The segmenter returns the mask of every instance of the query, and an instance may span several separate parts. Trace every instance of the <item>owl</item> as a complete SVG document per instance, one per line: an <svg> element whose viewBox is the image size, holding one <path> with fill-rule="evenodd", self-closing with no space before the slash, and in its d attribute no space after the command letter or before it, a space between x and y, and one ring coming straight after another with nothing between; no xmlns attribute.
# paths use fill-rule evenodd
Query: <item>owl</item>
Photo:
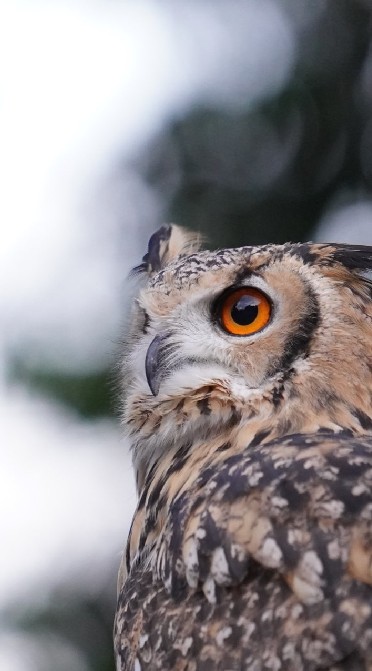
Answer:
<svg viewBox="0 0 372 671"><path fill-rule="evenodd" d="M119 575L118 600L115 624L115 652L118 671L263 671L372 671L372 285L367 273L372 267L372 247L302 243L201 251L199 237L175 225L164 226L151 237L143 263L134 270L140 284L133 305L123 359L123 420L131 446L139 499Z"/></svg>

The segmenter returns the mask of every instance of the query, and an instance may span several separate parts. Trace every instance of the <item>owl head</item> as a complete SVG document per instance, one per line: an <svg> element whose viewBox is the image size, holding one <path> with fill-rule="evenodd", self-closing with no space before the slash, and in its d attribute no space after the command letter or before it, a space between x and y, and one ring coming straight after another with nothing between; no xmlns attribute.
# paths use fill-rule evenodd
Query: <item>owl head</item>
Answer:
<svg viewBox="0 0 372 671"><path fill-rule="evenodd" d="M372 248L333 244L291 244L199 251L201 242L198 236L177 226L163 227L151 237L143 262L134 271L141 285L133 304L123 362L124 418L132 445L139 486L154 464L165 454L196 438L215 437L221 443L234 432L236 444L242 448L286 434L324 430L335 431L370 432L372 428L372 315L371 284L364 272L372 267Z"/></svg>

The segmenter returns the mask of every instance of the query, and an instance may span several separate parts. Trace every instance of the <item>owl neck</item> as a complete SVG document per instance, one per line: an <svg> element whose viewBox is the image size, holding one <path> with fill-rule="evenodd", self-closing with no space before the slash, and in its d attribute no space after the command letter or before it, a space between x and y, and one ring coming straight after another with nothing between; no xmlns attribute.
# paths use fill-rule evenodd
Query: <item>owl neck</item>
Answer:
<svg viewBox="0 0 372 671"><path fill-rule="evenodd" d="M149 397L138 397L129 403L126 412L134 464L137 475L137 487L140 492L144 483L158 467L164 472L171 467L176 456L182 462L193 453L203 456L202 462L207 462L211 455L219 451L222 459L225 451L237 452L294 433L315 433L321 431L338 433L346 430L354 434L372 434L372 410L369 390L372 385L372 378L368 383L359 376L347 379L344 373L334 368L326 374L303 362L302 367L273 379L261 388L252 389L232 387L227 381L219 381L190 392L187 396L163 400ZM198 471L203 464L198 463Z"/></svg>

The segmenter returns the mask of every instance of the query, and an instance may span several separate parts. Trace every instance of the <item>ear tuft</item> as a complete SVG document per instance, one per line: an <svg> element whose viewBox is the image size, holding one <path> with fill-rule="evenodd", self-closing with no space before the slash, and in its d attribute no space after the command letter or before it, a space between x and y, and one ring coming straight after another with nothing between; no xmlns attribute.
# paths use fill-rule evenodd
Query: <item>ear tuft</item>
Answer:
<svg viewBox="0 0 372 671"><path fill-rule="evenodd" d="M174 259L180 256L189 255L199 250L203 242L202 236L198 233L194 232L173 224L163 226L154 233L150 238L148 245L148 251L144 256L140 265L132 270L135 274L145 272L149 274L157 272L163 268Z"/></svg>

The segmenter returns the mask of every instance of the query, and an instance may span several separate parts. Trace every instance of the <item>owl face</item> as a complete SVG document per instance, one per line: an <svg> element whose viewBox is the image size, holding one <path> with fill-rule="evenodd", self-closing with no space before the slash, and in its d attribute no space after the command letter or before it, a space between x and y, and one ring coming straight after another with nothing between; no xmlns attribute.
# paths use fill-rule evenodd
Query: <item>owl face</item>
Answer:
<svg viewBox="0 0 372 671"><path fill-rule="evenodd" d="M146 281L135 302L124 368L124 377L127 385L126 419L137 442L151 418L158 423L146 442L169 442L171 435L211 431L225 421L231 421L231 406L237 411L239 427L243 426L259 416L292 431L301 429L310 416L323 417L327 407L326 425L339 426L341 408L353 416L353 407L369 408L370 400L365 385L372 341L372 309L369 284L359 272L370 263L370 249L331 245L293 244L195 252L195 241L177 227L164 227L150 245L142 267ZM178 423L172 413L178 403L181 418ZM178 241L172 248L172 229ZM171 429L166 427L169 417L173 417ZM185 406L195 409L186 413Z"/></svg>
<svg viewBox="0 0 372 671"><path fill-rule="evenodd" d="M171 264L164 272L155 276L140 294L137 304L137 323L141 331L135 351L135 371L137 382L144 394L151 394L161 400L171 396L182 395L203 385L224 381L244 396L251 390L264 385L267 380L297 364L306 357L311 339L319 324L321 307L318 295L321 290L332 293L332 283L320 275L309 272L297 258L283 256L283 250L279 246L269 252L247 248L232 250L217 259L207 251ZM334 303L339 301L335 290ZM274 251L278 258L273 260ZM220 265L218 259L225 259ZM230 263L225 265L228 256Z"/></svg>

